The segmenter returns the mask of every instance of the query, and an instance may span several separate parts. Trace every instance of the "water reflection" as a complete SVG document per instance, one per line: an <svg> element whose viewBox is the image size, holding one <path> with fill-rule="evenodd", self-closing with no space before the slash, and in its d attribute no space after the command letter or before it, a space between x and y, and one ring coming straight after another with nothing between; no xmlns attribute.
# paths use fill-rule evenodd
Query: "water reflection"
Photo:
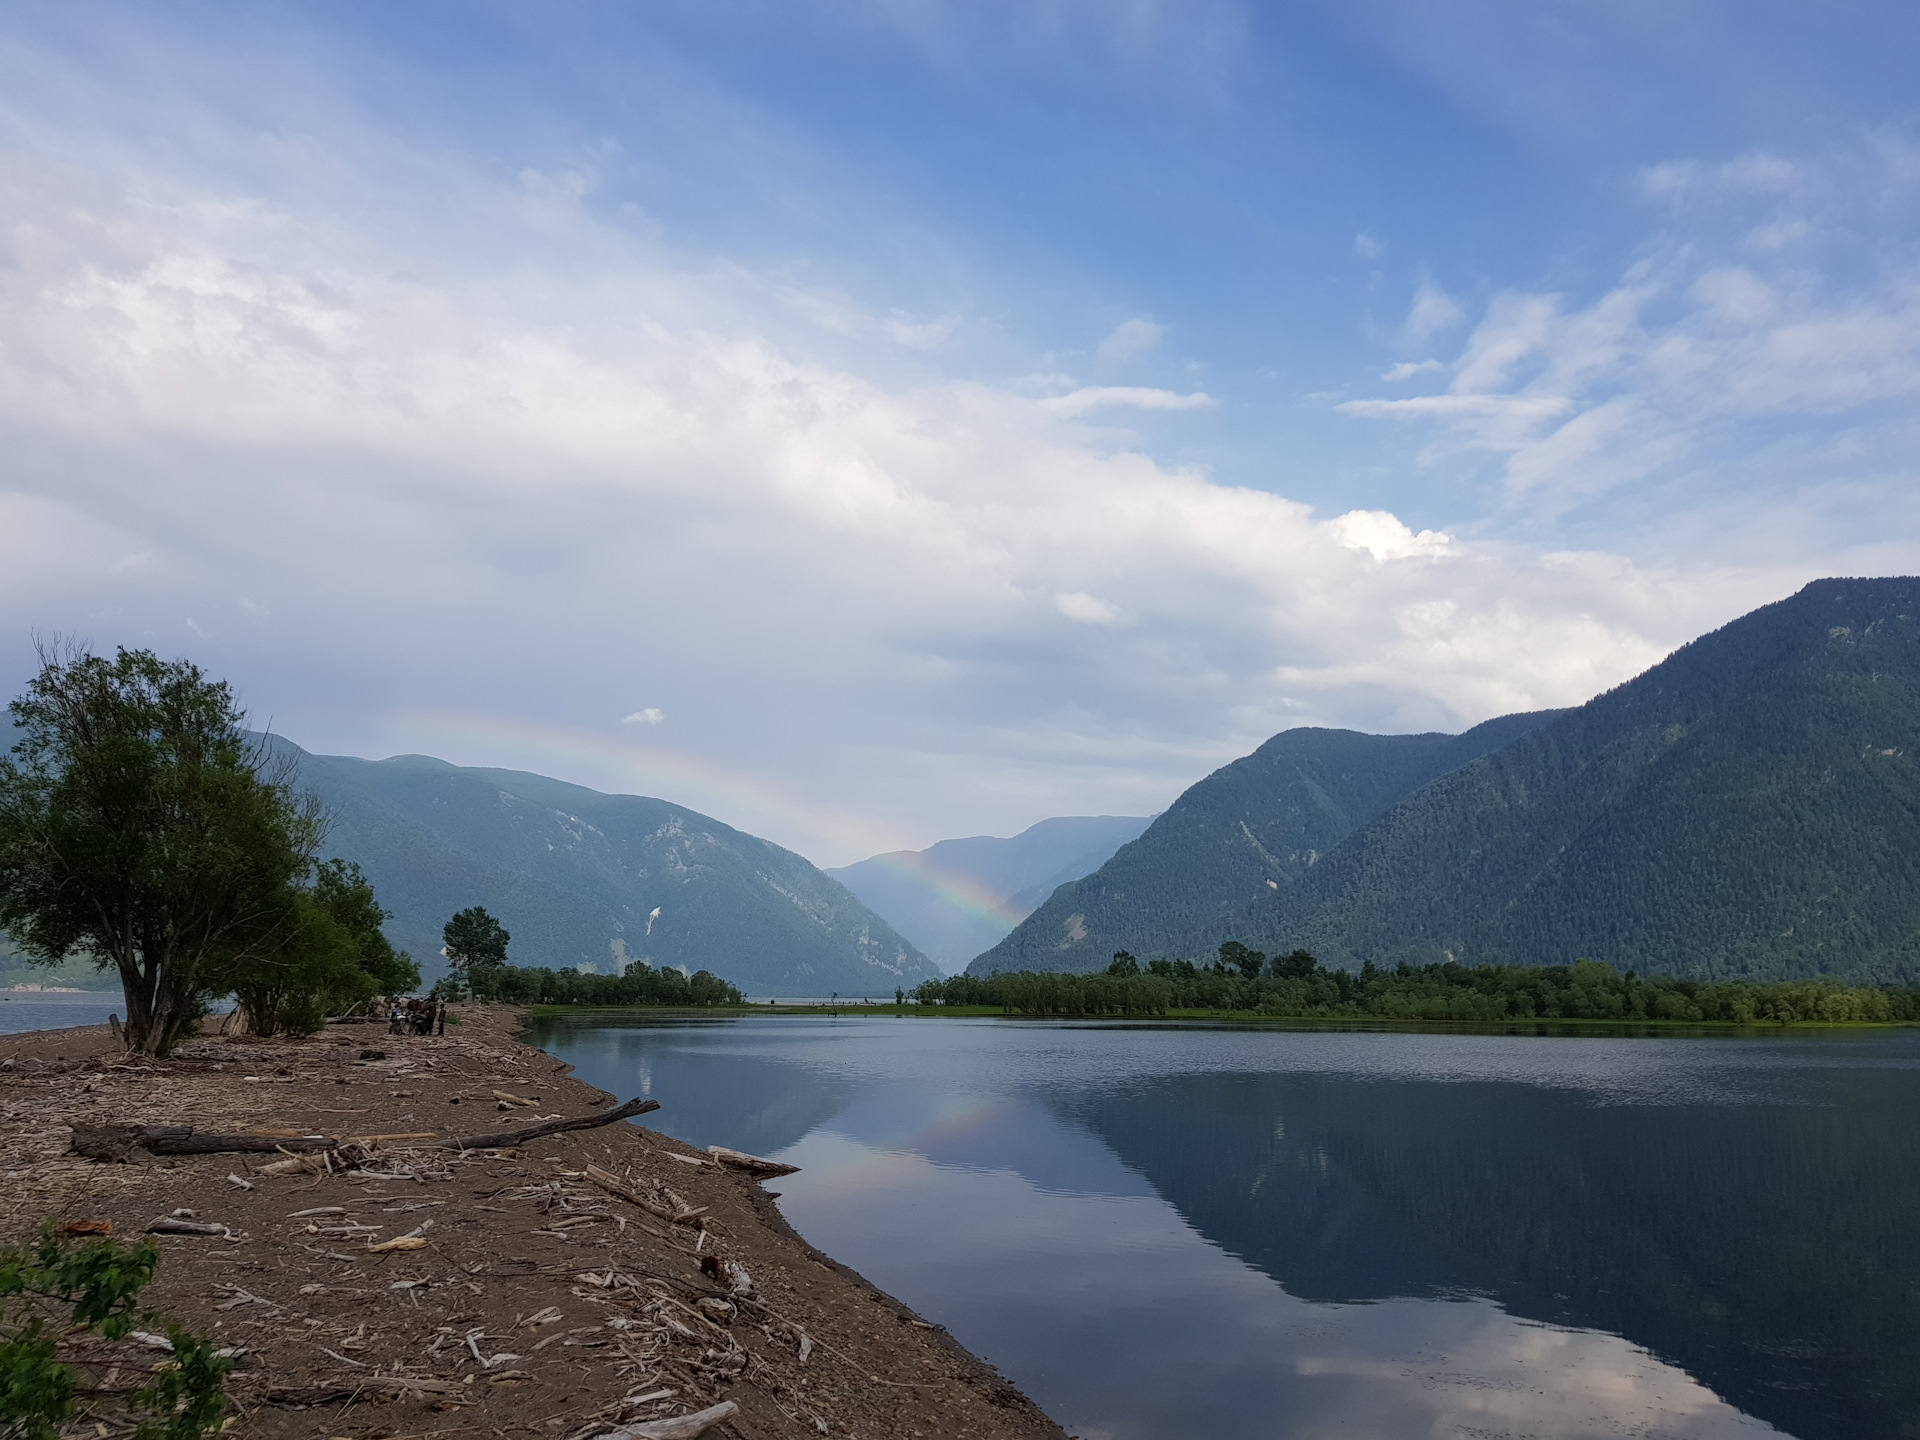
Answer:
<svg viewBox="0 0 1920 1440"><path fill-rule="evenodd" d="M808 1238L952 1329L1085 1436L1744 1435L1776 1426L1803 1437L1916 1434L1920 1275L1912 1241L1919 1176L1920 1035L1839 1036L1834 1042L1516 1041L1510 1037L1344 1036L773 1018L710 1027L552 1033L543 1041L623 1096L644 1085L667 1107L649 1119L689 1140L784 1154L806 1169L779 1182L783 1209Z"/></svg>

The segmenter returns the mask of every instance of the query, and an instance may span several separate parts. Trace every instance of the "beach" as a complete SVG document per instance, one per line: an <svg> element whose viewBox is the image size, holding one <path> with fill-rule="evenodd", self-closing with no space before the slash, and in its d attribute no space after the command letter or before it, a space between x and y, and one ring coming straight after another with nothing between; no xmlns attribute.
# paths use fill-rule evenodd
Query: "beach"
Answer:
<svg viewBox="0 0 1920 1440"><path fill-rule="evenodd" d="M759 1178L635 1124L616 1123L498 1144L499 1134L593 1115L623 1101L571 1077L569 1066L517 1041L518 1011L465 1006L442 1037L391 1036L385 1024L332 1025L314 1038L198 1037L161 1062L124 1054L101 1025L0 1035L0 1171L6 1180L5 1239L18 1240L48 1219L110 1221L114 1236L136 1241L162 1217L222 1229L220 1234L158 1234L162 1263L145 1301L237 1351L230 1434L281 1437L522 1433L581 1440L732 1407L706 1433L738 1436L1059 1437L1064 1433L1008 1382L930 1323L808 1245L785 1222ZM186 1129L196 1136L277 1134L287 1152L152 1153L139 1127ZM157 1363L151 1350L129 1341L90 1367L103 1392Z"/></svg>

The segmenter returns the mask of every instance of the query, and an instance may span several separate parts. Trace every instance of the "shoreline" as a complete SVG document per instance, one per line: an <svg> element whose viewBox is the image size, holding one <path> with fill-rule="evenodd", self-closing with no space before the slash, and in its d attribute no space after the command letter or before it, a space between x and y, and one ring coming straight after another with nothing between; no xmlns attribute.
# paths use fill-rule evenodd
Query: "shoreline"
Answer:
<svg viewBox="0 0 1920 1440"><path fill-rule="evenodd" d="M982 1440L1065 1440L1064 1432L991 1367L935 1326L798 1236L759 1181L665 1136L625 1122L534 1138L506 1148L446 1149L448 1138L600 1113L619 1101L571 1075L571 1066L519 1038L526 1016L518 1008L463 1006L444 1037L388 1036L385 1024L334 1025L310 1039L200 1036L162 1063L124 1055L100 1026L0 1034L0 1174L7 1182L4 1239L30 1235L44 1218L111 1220L115 1237L137 1242L150 1221L182 1207L230 1229L232 1238L160 1235L160 1273L143 1301L245 1352L229 1385L234 1440L492 1433L574 1440L732 1402L738 1411L706 1432L716 1436L978 1437ZM74 1126L189 1124L202 1133L256 1132L276 1126L335 1137L349 1166L268 1154L146 1155L113 1165L71 1154ZM93 1417L82 1414L69 1431L91 1435ZM126 1364L153 1364L135 1345Z"/></svg>
<svg viewBox="0 0 1920 1440"><path fill-rule="evenodd" d="M1606 1034L1637 1038L1653 1035L1707 1035L1765 1037L1809 1031L1877 1031L1920 1028L1920 1022L1909 1020L1750 1022L1640 1018L1594 1018L1513 1019L1492 1021L1407 1019L1377 1016L1286 1016L1222 1010L1173 1010L1161 1015L1080 1015L1010 1012L998 1006L939 1006L830 1003L798 1005L646 1006L531 1005L520 1008L532 1019L596 1018L623 1015L705 1019L766 1017L948 1019L992 1019L1026 1023L1064 1022L1112 1028L1179 1024L1290 1030L1372 1033L1433 1033L1540 1036Z"/></svg>

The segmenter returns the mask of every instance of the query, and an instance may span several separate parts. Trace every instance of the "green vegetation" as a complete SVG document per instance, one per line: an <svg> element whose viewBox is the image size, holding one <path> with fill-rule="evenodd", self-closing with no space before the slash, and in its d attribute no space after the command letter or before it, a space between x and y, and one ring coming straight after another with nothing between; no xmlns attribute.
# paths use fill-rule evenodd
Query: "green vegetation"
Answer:
<svg viewBox="0 0 1920 1440"><path fill-rule="evenodd" d="M129 1046L161 1056L195 1028L214 997L231 992L258 1033L316 1029L328 1013L365 1001L386 986L417 983L418 969L379 932L386 915L356 866L313 863L326 826L321 802L293 786L292 765L251 742L229 689L186 662L162 662L150 652L121 650L110 660L73 648L42 652L42 671L10 708L19 736L0 766L0 926L26 960L58 969L81 957L116 973L125 1000Z"/></svg>
<svg viewBox="0 0 1920 1440"><path fill-rule="evenodd" d="M378 996L408 993L420 984L419 968L409 955L395 950L380 928L388 916L358 866L337 859L315 867L311 888L291 887L284 897L288 912L262 951L247 965L234 967L234 995L254 1034L316 1033L328 1015L349 1013L369 1004Z"/></svg>
<svg viewBox="0 0 1920 1440"><path fill-rule="evenodd" d="M129 1440L195 1440L218 1427L225 1407L224 1382L232 1362L217 1353L212 1342L138 1308L137 1297L154 1276L160 1255L151 1241L128 1247L105 1238L78 1240L64 1236L50 1220L35 1237L0 1251L0 1435L7 1440L52 1440L74 1418L82 1377L59 1355L90 1332L109 1342L127 1337L136 1321L164 1325L173 1360L159 1367L151 1383L127 1399L137 1421Z"/></svg>
<svg viewBox="0 0 1920 1440"><path fill-rule="evenodd" d="M912 993L916 1003L948 1008L994 1006L1004 1013L1068 1017L1163 1016L1176 1011L1234 1012L1269 1017L1490 1023L1534 1020L1715 1022L1741 1024L1920 1022L1920 989L1849 986L1828 982L1704 982L1667 976L1622 975L1606 963L1582 960L1565 967L1428 965L1329 971L1305 950L1269 958L1237 942L1226 942L1213 964L1156 960L1142 968L1132 955L1119 951L1103 973L1001 972L985 977L962 975L923 984Z"/></svg>
<svg viewBox="0 0 1920 1440"><path fill-rule="evenodd" d="M442 931L443 953L450 965L464 971L507 964L510 935L499 922L482 907L474 906L458 912L447 921Z"/></svg>
<svg viewBox="0 0 1920 1440"><path fill-rule="evenodd" d="M1232 937L1271 949L1304 945L1334 967L1569 965L1579 956L1647 974L1758 982L1828 978L1869 985L1920 983L1920 579L1823 580L1687 645L1636 679L1393 796L1393 751L1332 732L1291 732L1191 789L1139 840L1037 912L970 970L1098 969L1116 948L1148 956L1206 955Z"/></svg>
<svg viewBox="0 0 1920 1440"><path fill-rule="evenodd" d="M738 988L703 969L685 977L678 971L634 963L621 976L504 965L479 966L468 970L474 998L497 1003L609 1007L634 1006L742 1006L745 1000Z"/></svg>

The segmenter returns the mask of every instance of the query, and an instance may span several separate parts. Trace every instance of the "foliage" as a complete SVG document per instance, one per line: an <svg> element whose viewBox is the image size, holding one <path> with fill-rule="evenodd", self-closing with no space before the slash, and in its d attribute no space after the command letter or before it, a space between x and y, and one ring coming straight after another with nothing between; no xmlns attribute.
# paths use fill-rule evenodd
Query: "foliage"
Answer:
<svg viewBox="0 0 1920 1440"><path fill-rule="evenodd" d="M472 972L479 968L506 965L510 934L482 907L474 906L457 913L447 921L443 929L443 954L452 966Z"/></svg>
<svg viewBox="0 0 1920 1440"><path fill-rule="evenodd" d="M312 887L314 900L323 911L350 936L357 950L356 965L370 984L369 995L395 995L409 993L418 987L421 977L418 964L405 951L396 951L381 927L393 916L377 900L373 888L357 863L336 859L317 866Z"/></svg>
<svg viewBox="0 0 1920 1440"><path fill-rule="evenodd" d="M1583 960L1565 967L1406 965L1384 970L1367 963L1359 972L1326 969L1301 949L1272 958L1230 940L1212 965L1158 959L1143 968L1126 952L1117 952L1107 971L1092 976L1058 972L1000 972L984 977L962 975L923 984L912 993L918 1004L998 1006L1009 1013L1063 1016L1153 1016L1175 1010L1241 1011L1278 1017L1490 1022L1522 1020L1644 1020L1759 1024L1920 1021L1920 989L1854 986L1822 981L1756 983L1743 981L1707 982L1675 977L1621 974L1605 963Z"/></svg>
<svg viewBox="0 0 1920 1440"><path fill-rule="evenodd" d="M629 965L622 975L610 975L530 967L494 966L470 968L467 975L475 998L503 1003L611 1006L656 1005L687 1006L740 1005L744 998L736 987L701 969L688 978L675 969L658 968L637 962Z"/></svg>
<svg viewBox="0 0 1920 1440"><path fill-rule="evenodd" d="M336 859L317 866L311 886L288 891L286 920L274 930L270 941L236 977L235 994L254 1034L269 1035L285 1030L300 1033L318 1032L328 1015L352 1011L383 995L407 993L418 987L421 974L409 955L395 951L380 928L388 916L357 864Z"/></svg>
<svg viewBox="0 0 1920 1440"><path fill-rule="evenodd" d="M285 769L261 768L229 689L185 661L161 662L152 652L119 650L111 660L69 647L42 651L42 671L10 708L22 735L0 767L0 925L28 957L49 964L81 952L117 970L125 997L129 1042L149 1054L163 1054L204 1015L210 997L232 986L236 968L263 951L289 917L288 890L305 872L324 829L317 802L294 792Z"/></svg>
<svg viewBox="0 0 1920 1440"><path fill-rule="evenodd" d="M154 1276L160 1255L151 1241L129 1247L105 1238L77 1241L61 1236L50 1220L36 1237L0 1251L0 1436L8 1440L52 1440L73 1416L78 1385L74 1370L59 1359L59 1346L78 1330L94 1330L105 1340L124 1339L137 1319L157 1323L157 1318L138 1307L137 1297ZM225 1405L224 1382L232 1363L217 1353L211 1340L166 1323L174 1356L130 1402L141 1417L132 1440L195 1440L218 1427Z"/></svg>

